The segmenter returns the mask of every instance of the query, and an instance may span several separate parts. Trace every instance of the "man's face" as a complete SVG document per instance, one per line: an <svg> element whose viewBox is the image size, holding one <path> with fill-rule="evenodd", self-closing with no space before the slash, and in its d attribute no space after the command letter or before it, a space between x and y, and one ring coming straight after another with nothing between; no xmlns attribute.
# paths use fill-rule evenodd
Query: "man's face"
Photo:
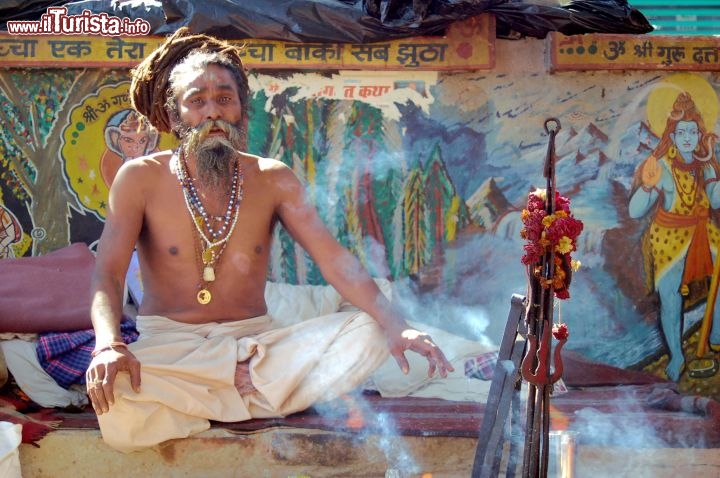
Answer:
<svg viewBox="0 0 720 478"><path fill-rule="evenodd" d="M179 125L176 125L186 152L195 156L198 178L203 185L221 191L228 191L230 186L230 172L237 157L238 150L242 148L244 135L242 129L242 109L234 77L228 69L215 65L209 65L201 71L187 77L190 81L185 89L178 94Z"/></svg>
<svg viewBox="0 0 720 478"><path fill-rule="evenodd" d="M205 121L220 119L232 124L239 124L242 118L242 106L234 77L230 70L221 66L211 64L202 69L187 73L181 84L187 84L185 88L178 92L178 112L181 123L192 128L196 127Z"/></svg>

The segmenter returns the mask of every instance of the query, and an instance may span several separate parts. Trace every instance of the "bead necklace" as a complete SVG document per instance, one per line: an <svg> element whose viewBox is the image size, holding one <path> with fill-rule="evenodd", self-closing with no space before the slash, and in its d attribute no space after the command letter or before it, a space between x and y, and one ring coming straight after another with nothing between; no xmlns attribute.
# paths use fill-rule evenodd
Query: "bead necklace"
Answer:
<svg viewBox="0 0 720 478"><path fill-rule="evenodd" d="M196 228L206 242L216 245L228 239L232 232L228 232L223 239L217 240L227 231L227 227L233 215L236 222L237 216L234 211L242 200L243 196L244 171L235 164L233 172L233 180L230 197L226 209L225 215L220 217L208 215L200 199L192 177L189 173L183 150L181 148L180 157L178 161L177 176L182 186L187 207L194 207L202 218L205 227L214 240L210 240L198 222L194 220ZM222 220L223 224L219 231L215 231L211 224L210 219ZM233 222L230 228L234 228L235 223Z"/></svg>
<svg viewBox="0 0 720 478"><path fill-rule="evenodd" d="M237 197L236 193L239 179L240 181L237 164L234 169L233 179L230 196L224 216L209 216L206 211L200 199L196 188L193 181L185 177L184 190L189 192L190 202L200 215L207 230L210 236L215 240L222 236L228 229L232 215L233 208L237 205L233 203ZM211 219L222 221L222 226L216 231L212 225ZM187 172L187 166L185 163L182 168Z"/></svg>
<svg viewBox="0 0 720 478"><path fill-rule="evenodd" d="M193 234L197 259L201 273L201 280L198 286L198 292L196 297L199 303L204 305L210 302L212 298L209 288L209 283L215 281L215 269L236 226L239 214L239 206L243 197L244 173L236 161L233 171L233 181L230 196L225 214L221 219L223 223L222 227L217 231L211 226L210 219L214 217L208 215L190 175L184 155L184 151L181 147L176 162L176 174L182 189L184 201L197 234ZM212 238L212 240L205 232L203 224ZM204 242L204 247L200 242Z"/></svg>

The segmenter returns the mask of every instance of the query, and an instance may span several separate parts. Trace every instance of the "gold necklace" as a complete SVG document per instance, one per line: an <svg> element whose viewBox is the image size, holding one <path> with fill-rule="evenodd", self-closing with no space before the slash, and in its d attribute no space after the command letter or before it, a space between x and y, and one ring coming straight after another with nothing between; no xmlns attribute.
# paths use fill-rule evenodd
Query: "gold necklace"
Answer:
<svg viewBox="0 0 720 478"><path fill-rule="evenodd" d="M198 291L196 295L196 299L200 304L205 305L209 303L212 299L212 295L209 289L210 283L215 281L215 270L228 242L224 242L218 250L214 250L208 255L209 249L202 250L200 242L200 238L198 234L193 234L195 253L195 258L200 270L200 281L197 287ZM191 220L196 221L202 219L196 216Z"/></svg>
<svg viewBox="0 0 720 478"><path fill-rule="evenodd" d="M673 167L673 174L674 182L676 186L676 190L681 203L683 205L689 209L692 209L695 204L697 198L698 184L699 183L697 175L692 171L688 172L674 166ZM689 174L693 179L689 189L684 189L679 175L684 172Z"/></svg>

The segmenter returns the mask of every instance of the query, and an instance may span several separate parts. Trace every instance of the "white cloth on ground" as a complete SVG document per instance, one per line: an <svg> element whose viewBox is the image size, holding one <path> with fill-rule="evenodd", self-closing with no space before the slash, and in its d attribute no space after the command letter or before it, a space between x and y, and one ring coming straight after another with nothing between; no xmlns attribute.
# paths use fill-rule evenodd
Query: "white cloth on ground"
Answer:
<svg viewBox="0 0 720 478"><path fill-rule="evenodd" d="M0 475L4 478L22 478L22 472L19 457L19 448L22 438L22 425L13 423L6 421L0 421Z"/></svg>
<svg viewBox="0 0 720 478"><path fill-rule="evenodd" d="M335 313L276 329L269 315L233 322L202 324L186 324L155 316L138 316L136 324L141 337L129 347L142 364L142 391L136 394L131 388L128 373L118 374L115 384L115 402L107 413L98 416L103 437L108 444L122 451L131 451L155 445L169 439L186 437L209 428L209 420L228 422L288 415L305 409L317 402L332 399L357 387L388 357L387 339L377 322L365 313L353 311ZM249 360L250 374L256 392L240 396L234 384L236 363Z"/></svg>
<svg viewBox="0 0 720 478"><path fill-rule="evenodd" d="M13 339L0 342L8 369L15 379L16 383L28 396L33 401L43 407L66 407L70 405L81 407L89 404L84 385L74 385L68 389L61 387L42 367L38 359L35 342L18 339Z"/></svg>

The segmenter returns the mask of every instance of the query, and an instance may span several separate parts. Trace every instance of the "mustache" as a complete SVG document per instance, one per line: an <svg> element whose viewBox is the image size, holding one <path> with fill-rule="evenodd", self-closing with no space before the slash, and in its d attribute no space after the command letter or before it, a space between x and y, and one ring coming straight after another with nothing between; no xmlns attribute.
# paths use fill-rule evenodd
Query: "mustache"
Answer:
<svg viewBox="0 0 720 478"><path fill-rule="evenodd" d="M183 135L189 149L195 150L207 140L211 132L218 130L222 131L233 146L238 148L241 144L241 133L240 128L224 120L216 119L218 120L207 120L194 127L187 127Z"/></svg>
<svg viewBox="0 0 720 478"><path fill-rule="evenodd" d="M203 136L207 136L212 130L217 129L222 131L227 134L231 134L234 129L238 129L235 126L228 122L220 119L215 120L207 120L200 124L194 128L199 135Z"/></svg>

